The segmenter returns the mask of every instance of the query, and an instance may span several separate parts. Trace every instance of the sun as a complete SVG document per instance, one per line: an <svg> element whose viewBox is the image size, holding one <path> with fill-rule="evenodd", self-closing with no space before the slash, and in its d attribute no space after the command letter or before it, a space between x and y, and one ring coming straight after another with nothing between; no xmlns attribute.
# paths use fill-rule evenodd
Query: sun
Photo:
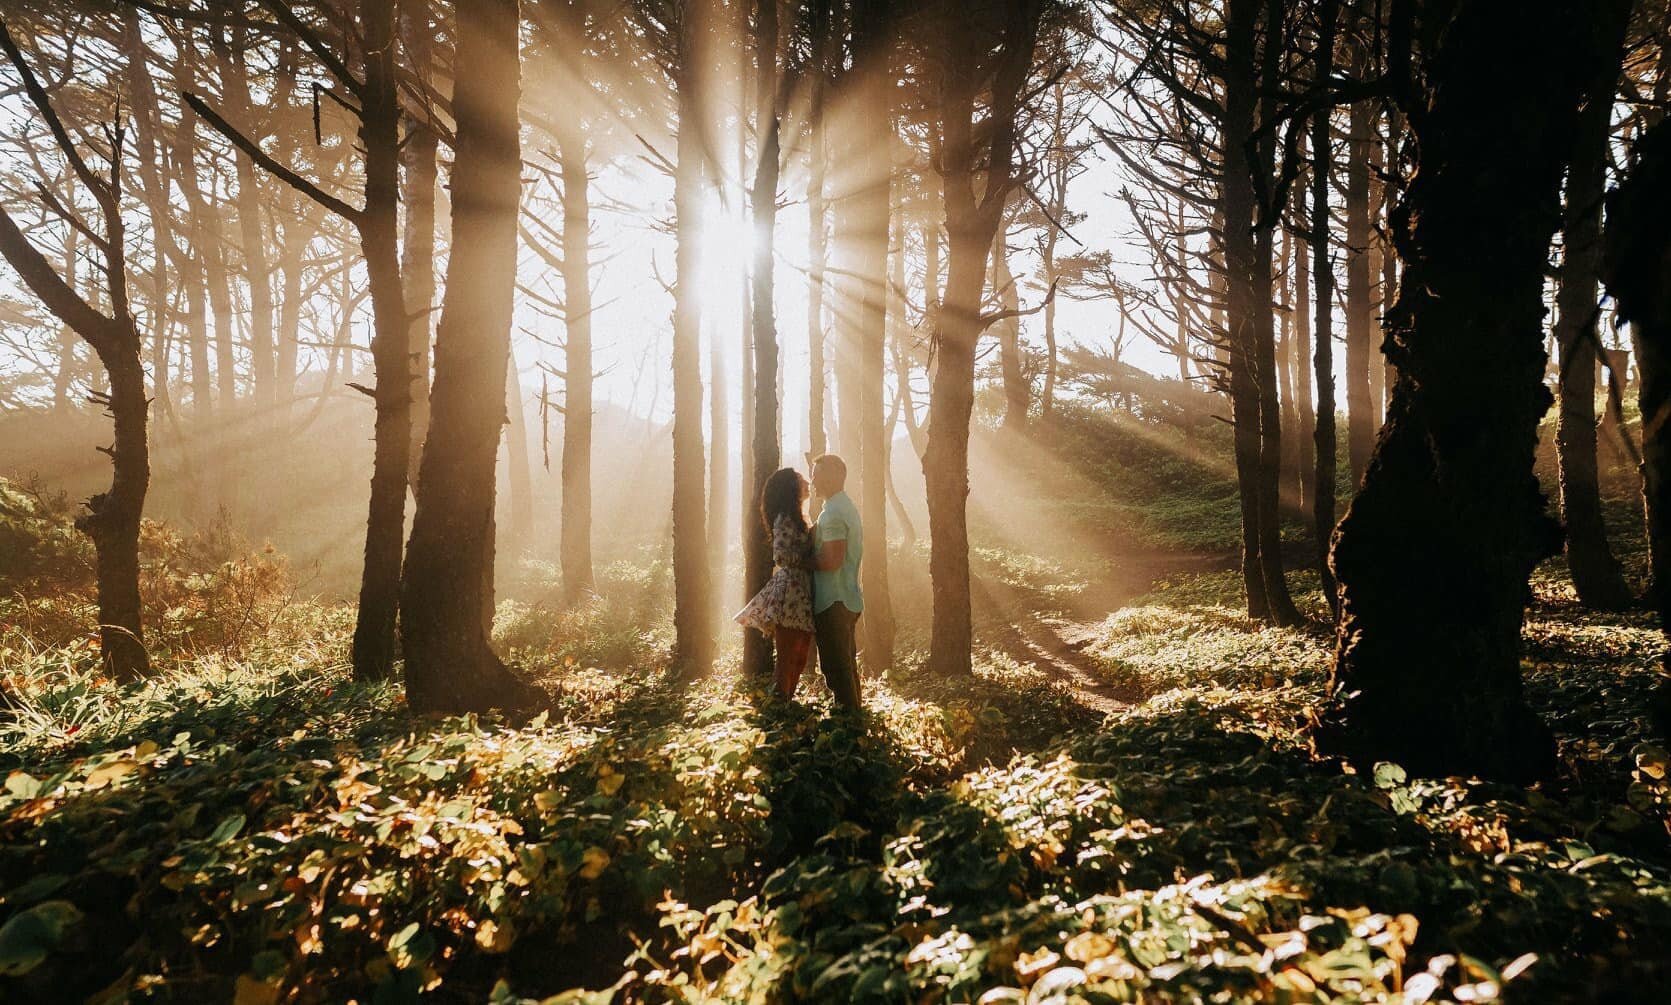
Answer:
<svg viewBox="0 0 1671 1005"><path fill-rule="evenodd" d="M739 299L756 245L756 236L749 216L735 200L724 202L714 194L704 201L699 232L700 301L704 315L721 321L740 320Z"/></svg>
<svg viewBox="0 0 1671 1005"><path fill-rule="evenodd" d="M705 201L701 230L704 253L732 259L746 264L750 261L757 245L757 237L750 214L734 201L728 204L714 196Z"/></svg>

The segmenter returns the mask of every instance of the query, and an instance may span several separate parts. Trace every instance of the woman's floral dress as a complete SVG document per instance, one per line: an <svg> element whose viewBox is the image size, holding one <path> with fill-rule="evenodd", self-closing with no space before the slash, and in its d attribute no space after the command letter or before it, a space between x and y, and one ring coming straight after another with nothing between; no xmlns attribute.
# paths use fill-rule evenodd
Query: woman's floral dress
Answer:
<svg viewBox="0 0 1671 1005"><path fill-rule="evenodd" d="M773 574L767 583L734 618L737 623L770 636L777 627L813 632L810 562L812 550L811 531L800 528L788 515L780 515L774 522L772 536Z"/></svg>

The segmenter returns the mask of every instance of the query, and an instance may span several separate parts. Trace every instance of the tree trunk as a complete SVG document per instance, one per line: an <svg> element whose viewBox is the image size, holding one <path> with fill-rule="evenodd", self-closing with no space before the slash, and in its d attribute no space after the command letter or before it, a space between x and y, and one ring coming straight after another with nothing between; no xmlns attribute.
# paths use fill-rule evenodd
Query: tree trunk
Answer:
<svg viewBox="0 0 1671 1005"><path fill-rule="evenodd" d="M373 466L358 614L352 646L352 663L357 679L380 680L392 675L396 644L396 622L401 599L402 544L411 439L410 417L411 379L409 331L399 259L399 102L397 90L393 7L378 0L365 0L360 11L368 51L360 135L365 154L364 208L358 224L361 248L366 263L373 309L372 355L375 369Z"/></svg>
<svg viewBox="0 0 1671 1005"><path fill-rule="evenodd" d="M832 211L833 243L837 250L838 274L831 284L835 303L830 344L831 365L836 393L836 406L833 427L834 451L851 460L858 457L861 381L858 372L858 310L864 294L859 281L854 274L852 254L857 236L851 230L852 222L839 207ZM840 197L832 193L832 202Z"/></svg>
<svg viewBox="0 0 1671 1005"><path fill-rule="evenodd" d="M265 407L275 402L275 359L273 333L273 298L262 216L263 204L254 163L247 154L238 151L234 153L237 188L236 201L241 247L250 293L249 346L252 380L256 398ZM253 138L260 139L250 124L253 112L248 76L241 47L228 43L222 29L216 29L211 39L226 96L237 117L235 121Z"/></svg>
<svg viewBox="0 0 1671 1005"><path fill-rule="evenodd" d="M401 196L406 212L400 267L404 284L404 299L410 318L408 338L412 374L410 412L411 446L409 451L408 484L414 492L428 423L431 347L435 293L436 220L436 190L438 178L438 138L426 114L407 119L407 135L402 151L404 158L404 189ZM409 63L420 80L430 80L433 38L429 0L405 0L400 9Z"/></svg>
<svg viewBox="0 0 1671 1005"><path fill-rule="evenodd" d="M929 661L932 668L947 675L972 673L973 634L970 603L970 569L967 532L968 452L978 317L990 237L965 237L960 231L949 234L949 270L936 335L936 354L930 380L930 400L926 447L922 460L928 505L932 594L932 626ZM948 206L948 232L952 230Z"/></svg>
<svg viewBox="0 0 1671 1005"><path fill-rule="evenodd" d="M1045 369L1041 390L1041 420L1047 424L1054 418L1055 394L1058 372L1058 350L1056 332L1056 306L1054 297L1049 297L1043 306L1043 335L1045 343ZM1053 276L1054 258L1057 233L1053 226L1047 230L1042 262L1045 276Z"/></svg>
<svg viewBox="0 0 1671 1005"><path fill-rule="evenodd" d="M1236 0L1227 6L1224 141L1225 157L1220 203L1224 224L1228 368L1234 436L1234 453L1242 527L1242 573L1249 617L1261 621L1284 617L1271 594L1261 551L1267 537L1261 509L1264 504L1264 404L1260 377L1271 314L1268 245L1253 231L1257 211L1253 172L1262 168L1247 148L1256 126L1257 96L1256 41L1258 9L1253 0Z"/></svg>
<svg viewBox="0 0 1671 1005"><path fill-rule="evenodd" d="M813 2L808 6L812 52L812 63L807 82L809 165L807 196L809 220L807 310L809 365L808 429L809 452L814 458L827 452L826 423L826 389L828 370L825 358L826 338L824 310L828 248L826 176L828 162L825 123L824 91L829 62L829 42L828 5L823 2Z"/></svg>
<svg viewBox="0 0 1671 1005"><path fill-rule="evenodd" d="M864 0L852 6L852 36L856 62L852 71L855 102L864 110L854 139L859 149L879 152L877 156L858 158L850 168L854 183L846 192L855 223L852 228L860 294L855 359L858 384L859 510L869 545L860 568L865 607L860 627L864 634L864 657L867 671L876 676L892 665L896 630L889 587L887 533L888 424L883 400L887 338L891 157L884 155L894 144L889 75L887 5L877 0Z"/></svg>
<svg viewBox="0 0 1671 1005"><path fill-rule="evenodd" d="M1654 602L1663 632L1671 638L1671 591L1662 587L1671 583L1671 270L1671 122L1661 121L1647 131L1634 147L1634 162L1607 201L1604 255L1601 272L1609 293L1616 301L1622 318L1630 323L1637 355L1639 401L1643 420L1643 493L1647 517ZM1671 738L1671 656L1661 663L1661 677L1649 707L1660 738Z"/></svg>
<svg viewBox="0 0 1671 1005"><path fill-rule="evenodd" d="M1339 610L1337 585L1328 559L1336 517L1337 444L1333 344L1334 273L1330 253L1330 201L1333 160L1331 112L1326 108L1315 113L1311 125L1311 179L1310 236L1314 291L1314 370L1317 398L1313 439L1315 459L1311 505L1321 587L1332 612L1338 617ZM1319 8L1320 31L1314 53L1316 81L1326 81L1333 75L1333 54L1339 11L1339 0L1323 0Z"/></svg>
<svg viewBox="0 0 1671 1005"><path fill-rule="evenodd" d="M1372 431L1371 449L1373 445L1373 431L1377 431L1385 418L1388 397L1385 358L1376 336L1380 328L1379 321L1392 306L1389 289L1384 280L1387 262L1397 255L1389 245L1386 220L1388 191L1383 181L1385 152L1383 138L1379 133L1382 120L1378 106L1371 117L1368 153L1370 227L1367 251L1370 292L1369 324L1366 354L1365 379L1369 397L1368 416Z"/></svg>
<svg viewBox="0 0 1671 1005"><path fill-rule="evenodd" d="M530 539L533 519L532 483L528 428L525 403L513 344L508 352L506 408L507 426L506 432L507 478L509 494L510 525L508 537L509 553L513 558L525 549Z"/></svg>
<svg viewBox="0 0 1671 1005"><path fill-rule="evenodd" d="M71 409L70 393L77 366L77 334L72 326L66 322L60 322L58 337L58 365L54 379L53 412L62 415ZM66 286L72 291L76 291L79 232L68 226L65 230L64 262L60 273Z"/></svg>
<svg viewBox="0 0 1671 1005"><path fill-rule="evenodd" d="M590 260L589 169L584 138L566 134L558 139L563 183L562 222L565 329L564 394L559 551L565 602L574 605L594 589L591 517L592 487L593 364Z"/></svg>
<svg viewBox="0 0 1671 1005"><path fill-rule="evenodd" d="M1607 21L1608 43L1614 57L1591 83L1573 138L1563 213L1563 254L1557 277L1555 340L1559 351L1557 458L1561 507L1567 530L1566 557L1580 603L1598 610L1624 610L1635 600L1609 544L1602 508L1597 458L1595 386L1599 339L1598 273L1601 256L1602 205L1609 152L1611 117L1623 52L1629 0L1609 0L1598 19Z"/></svg>
<svg viewBox="0 0 1671 1005"><path fill-rule="evenodd" d="M778 407L779 357L774 305L774 245L777 192L780 168L779 111L777 106L778 0L759 0L756 9L756 128L758 147L750 203L754 232L752 275L752 323L755 381L753 392L754 427L749 448L754 479L748 499L759 500L766 481L781 465ZM752 597L768 582L773 566L768 530L757 520L743 539L745 594ZM759 632L744 629L744 671L763 677L773 673L772 642Z"/></svg>
<svg viewBox="0 0 1671 1005"><path fill-rule="evenodd" d="M695 89L702 72L697 66L695 34L701 28L688 13L681 20L681 78L677 81L678 129L674 202L676 219L676 275L672 360L673 394L672 548L675 603L674 670L685 675L706 672L714 655L714 626L710 612L712 601L705 543L704 461L700 359L699 266L702 201L703 152L699 134L703 106Z"/></svg>
<svg viewBox="0 0 1671 1005"><path fill-rule="evenodd" d="M489 579L497 445L504 417L505 377L512 319L520 187L518 0L458 0L457 62L473 71L459 76L452 96L457 125L452 181L452 238L441 320L436 339L430 428L426 437L404 577L401 616L408 700L413 711L456 713L519 706L535 695L492 651L482 613Z"/></svg>
<svg viewBox="0 0 1671 1005"><path fill-rule="evenodd" d="M1002 38L990 69L966 64L988 50L966 37L972 26L955 14L944 24L951 54L940 81L941 160L948 250L947 283L935 327L927 445L923 458L931 539L932 623L928 665L944 675L972 673L972 631L967 516L970 423L974 394L974 364L987 262L1010 190L1014 154L1016 104L1033 55L1040 11L1038 3L1018 2L1005 7ZM989 79L988 119L977 142L973 122L977 77Z"/></svg>
<svg viewBox="0 0 1671 1005"><path fill-rule="evenodd" d="M1559 532L1533 474L1538 422L1551 403L1543 344L1543 277L1551 236L1560 219L1559 191L1581 98L1603 55L1589 12L1555 0L1534 0L1506 19L1491 5L1462 5L1428 61L1426 106L1416 122L1417 169L1395 215L1395 233L1406 276L1399 302L1389 315L1387 348L1400 373L1389 415L1362 485L1337 533L1331 560L1342 590L1337 660L1318 743L1364 766L1388 759L1419 775L1472 774L1515 782L1545 776L1554 765L1551 732L1524 703L1520 671L1520 632L1532 568L1559 548Z"/></svg>
<svg viewBox="0 0 1671 1005"><path fill-rule="evenodd" d="M193 412L201 431L213 414L212 372L209 361L207 317L207 292L200 251L196 248L187 250L175 264L175 273L178 281L185 284L187 305L186 334L190 364Z"/></svg>
<svg viewBox="0 0 1671 1005"><path fill-rule="evenodd" d="M1345 391L1348 414L1348 458L1353 485L1361 485L1381 416L1375 415L1369 373L1372 356L1373 305L1371 300L1370 247L1371 240L1369 151L1373 143L1374 110L1370 101L1359 101L1350 107L1345 197L1346 221L1345 245L1346 287ZM1369 57L1360 54L1358 68L1364 73Z"/></svg>
<svg viewBox="0 0 1671 1005"><path fill-rule="evenodd" d="M133 132L140 192L152 234L153 267L150 276L153 399L160 417L170 412L169 335L173 325L169 257L182 257L174 244L172 208L162 169L162 122L148 61L150 50L141 41L138 11L129 9L122 12L125 83L132 112Z"/></svg>
<svg viewBox="0 0 1671 1005"><path fill-rule="evenodd" d="M94 542L101 645L106 671L119 681L131 681L149 673L150 666L144 643L139 585L139 530L149 482L147 427L148 406L138 331L132 328L132 338L98 353L111 380L107 408L114 422L111 488L87 500L87 512L76 518L76 526Z"/></svg>
<svg viewBox="0 0 1671 1005"><path fill-rule="evenodd" d="M193 145L189 134L179 142L183 166L180 178L191 210L192 222L191 239L196 258L200 260L214 330L213 344L216 391L222 409L230 409L236 405L237 387L229 272L230 268L226 253L226 239L220 209L214 192L204 193L193 159Z"/></svg>
<svg viewBox="0 0 1671 1005"><path fill-rule="evenodd" d="M1315 430L1316 416L1312 388L1312 375L1308 366L1312 356L1310 282L1307 273L1309 243L1296 237L1292 273L1294 332L1295 340L1293 360L1297 421L1293 434L1297 454L1294 477L1297 507L1303 511L1310 507L1313 499L1315 471ZM1308 227L1305 215L1303 186L1296 186L1296 228ZM1319 539L1318 547L1321 552L1327 545Z"/></svg>
<svg viewBox="0 0 1671 1005"><path fill-rule="evenodd" d="M1260 527L1259 555L1261 576L1272 621L1280 625L1296 625L1304 622L1293 601L1286 583L1281 541L1282 409L1277 380L1272 271L1275 227L1279 214L1265 214L1255 203L1255 215L1270 215L1271 221L1256 229L1251 289L1254 312L1252 363L1257 384L1259 409L1258 508ZM1279 0L1266 0L1264 36L1257 79L1273 86L1280 73L1283 7ZM1270 192L1276 137L1274 131L1267 131L1258 143L1251 167L1260 180L1259 191ZM1261 119L1272 120L1275 114L1275 102L1267 86Z"/></svg>
<svg viewBox="0 0 1671 1005"><path fill-rule="evenodd" d="M736 514L740 519L737 536L740 552L745 541L756 532L760 522L759 499L750 495L758 483L754 469L752 448L755 426L755 383L752 320L752 285L749 274L751 262L745 260L740 276L739 301L741 364L739 391L741 406L739 437L738 507ZM749 74L738 73L737 78L738 99L737 112L739 127L735 132L736 177L739 183L738 201L740 206L749 196L743 180L752 178L751 163L748 156L748 129L742 127L748 116ZM737 606L745 605L753 596L745 591ZM739 578L739 586L746 586L747 576L745 570ZM746 555L742 555L743 561L746 568Z"/></svg>
<svg viewBox="0 0 1671 1005"><path fill-rule="evenodd" d="M281 428L286 428L290 409L294 402L300 344L303 277L307 268L306 251L319 226L316 218L311 220L313 205L297 196L293 200L283 227L279 248L280 298L278 302L275 356L275 391Z"/></svg>
<svg viewBox="0 0 1671 1005"><path fill-rule="evenodd" d="M90 498L75 524L94 543L101 651L106 672L119 681L131 681L150 672L144 644L138 576L139 529L149 481L147 430L148 410L141 340L126 294L125 235L118 198L111 188L97 193L106 226L104 257L112 316L101 315L79 295L29 242L4 208L0 206L0 252L26 286L61 320L92 346L108 377L109 388L102 398L114 423L113 445L106 451L112 460L111 488ZM0 24L0 36L15 64L23 62ZM31 95L44 104L44 90Z"/></svg>
<svg viewBox="0 0 1671 1005"><path fill-rule="evenodd" d="M1025 430L1030 400L1030 392L1022 371L1020 340L1020 317L1014 316L999 322L995 327L999 348L1001 377L1005 400L1002 429L1019 433ZM1004 310L1019 311L1019 297L1015 278L1008 264L1005 228L1001 225L992 254L993 283Z"/></svg>
<svg viewBox="0 0 1671 1005"><path fill-rule="evenodd" d="M917 539L916 530L899 494L892 458L896 430L904 413L914 410L909 380L909 364L903 348L909 331L906 312L906 266L909 226L900 185L895 184L892 213L894 228L893 250L890 259L890 306L887 322L889 333L889 357L894 372L895 388L892 405L886 425L886 467L888 496L907 551L913 550ZM906 423L913 450L918 436L913 417Z"/></svg>
<svg viewBox="0 0 1671 1005"><path fill-rule="evenodd" d="M727 556L732 536L730 501L729 401L726 360L720 333L711 317L707 322L710 383L708 418L708 440L710 447L708 462L708 500L706 529L710 569L717 586L726 579ZM722 619L719 623L723 629L725 623ZM721 613L716 606L716 617Z"/></svg>
<svg viewBox="0 0 1671 1005"><path fill-rule="evenodd" d="M1297 396L1293 362L1295 345L1294 322L1297 315L1288 296L1292 288L1290 282L1295 259L1293 238L1285 233L1282 243L1281 266L1273 281L1280 305L1275 356L1278 388L1281 399L1281 428L1287 435L1282 437L1280 470L1281 492L1284 505L1297 498L1296 485L1299 469L1299 451Z"/></svg>

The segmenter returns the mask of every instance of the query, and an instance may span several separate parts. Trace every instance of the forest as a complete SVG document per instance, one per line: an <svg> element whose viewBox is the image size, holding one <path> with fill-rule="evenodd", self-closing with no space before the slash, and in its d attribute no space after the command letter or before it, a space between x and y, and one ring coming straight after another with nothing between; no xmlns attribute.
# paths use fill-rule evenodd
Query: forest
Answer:
<svg viewBox="0 0 1671 1005"><path fill-rule="evenodd" d="M1671 0L0 0L0 1002L447 1003L1179 1003L1668 1002L1671 980Z"/></svg>

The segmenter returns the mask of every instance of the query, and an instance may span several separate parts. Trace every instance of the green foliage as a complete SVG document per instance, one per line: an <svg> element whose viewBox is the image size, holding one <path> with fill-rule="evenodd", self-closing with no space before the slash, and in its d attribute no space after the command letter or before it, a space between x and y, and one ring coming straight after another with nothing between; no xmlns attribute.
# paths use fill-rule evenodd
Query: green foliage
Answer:
<svg viewBox="0 0 1671 1005"><path fill-rule="evenodd" d="M312 635L333 631L343 612L316 607L295 608L296 586L286 560L270 546L254 549L230 528L224 516L189 533L149 520L140 525L140 586L148 644L156 656L194 661L210 654L225 658L275 654L269 640L278 635L310 649ZM10 672L15 664L41 661L81 666L97 662L97 650L90 647L98 619L91 542L73 526L73 508L67 499L0 479L0 672Z"/></svg>
<svg viewBox="0 0 1671 1005"><path fill-rule="evenodd" d="M1310 628L1291 629L1260 626L1249 621L1239 597L1240 572L1227 572L1161 581L1151 594L1113 613L1098 627L1086 652L1106 668L1109 677L1153 694L1174 688L1221 685L1236 688L1270 688L1286 682L1320 685L1330 665L1331 653ZM1310 589L1296 592L1299 601L1312 603L1314 616L1322 620L1321 597L1315 591L1315 575L1290 576L1295 585Z"/></svg>
<svg viewBox="0 0 1671 1005"><path fill-rule="evenodd" d="M1394 764L1360 775L1312 755L1302 732L1323 692L1330 640L1317 633L1257 629L1240 617L1230 574L1174 579L1097 625L1085 650L1112 682L1150 698L1106 718L1038 666L986 653L972 679L940 679L908 658L867 689L863 716L834 715L813 672L798 704L783 704L727 670L693 683L660 671L659 568L622 566L605 574L600 599L577 610L508 602L500 608L499 642L556 688L550 713L520 728L481 718L413 718L394 687L355 685L342 664L348 619L341 609L278 600L270 631L231 646L188 645L238 634L206 622L172 635L158 677L124 688L103 679L85 640L35 636L25 621L8 619L1 657L11 705L0 732L0 994L8 1000L306 1001L529 1000L1006 1002L1644 1000L1671 986L1671 863L1666 755L1648 731L1645 700L1663 643L1645 618L1584 615L1545 577L1527 627L1527 693L1560 734L1563 778L1535 791L1409 776ZM1061 562L982 550L976 568L993 589L1043 610L1071 606L1089 579ZM184 581L205 563L180 559L160 578ZM238 618L238 604L220 604L208 621Z"/></svg>
<svg viewBox="0 0 1671 1005"><path fill-rule="evenodd" d="M578 667L642 667L654 664L655 654L671 641L671 624L663 601L670 584L668 566L663 562L652 564L613 562L597 571L596 593L580 605L567 607L554 600L538 603L509 599L499 602L495 619L495 640L512 660L566 671ZM529 563L524 571L539 581L550 583L559 580L558 569L546 563Z"/></svg>
<svg viewBox="0 0 1671 1005"><path fill-rule="evenodd" d="M74 529L70 504L67 497L48 493L33 485L20 485L0 478L0 584L15 589L62 580L69 569L83 579L91 573L93 552L90 541Z"/></svg>

